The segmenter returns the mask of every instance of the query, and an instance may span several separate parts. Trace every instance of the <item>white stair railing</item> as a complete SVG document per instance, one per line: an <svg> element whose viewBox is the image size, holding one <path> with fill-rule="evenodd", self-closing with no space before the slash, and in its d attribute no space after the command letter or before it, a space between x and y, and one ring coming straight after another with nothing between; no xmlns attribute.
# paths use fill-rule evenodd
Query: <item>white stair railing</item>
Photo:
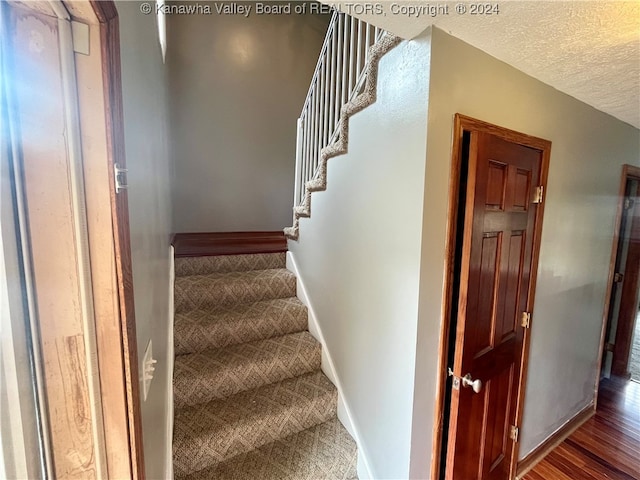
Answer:
<svg viewBox="0 0 640 480"><path fill-rule="evenodd" d="M296 162L294 205L299 207L305 198L305 184L316 177L319 167L321 150L337 140L340 130L340 112L342 107L356 97L364 88L369 57L369 48L385 35L383 30L346 14L334 10L301 114L297 122Z"/></svg>

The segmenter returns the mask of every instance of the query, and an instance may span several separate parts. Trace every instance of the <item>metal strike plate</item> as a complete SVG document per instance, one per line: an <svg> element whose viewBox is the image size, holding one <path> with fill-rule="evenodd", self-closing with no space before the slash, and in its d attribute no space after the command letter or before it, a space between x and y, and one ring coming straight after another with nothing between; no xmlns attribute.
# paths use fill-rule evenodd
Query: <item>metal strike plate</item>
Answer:
<svg viewBox="0 0 640 480"><path fill-rule="evenodd" d="M477 379L473 380L470 373L467 374L462 378L455 375L452 369L449 366L448 371L448 376L453 377L452 382L454 390L459 390L461 383L463 387L471 387L475 393L479 393L482 389L483 384L481 380Z"/></svg>
<svg viewBox="0 0 640 480"><path fill-rule="evenodd" d="M455 390L459 390L460 388L460 378L454 375L454 373L452 369L450 368L448 368L448 376L449 376L453 377L452 381L452 385Z"/></svg>
<svg viewBox="0 0 640 480"><path fill-rule="evenodd" d="M126 190L128 187L126 176L128 169L124 168L121 168L119 164L115 162L114 167L114 178L115 190L116 194L123 190Z"/></svg>

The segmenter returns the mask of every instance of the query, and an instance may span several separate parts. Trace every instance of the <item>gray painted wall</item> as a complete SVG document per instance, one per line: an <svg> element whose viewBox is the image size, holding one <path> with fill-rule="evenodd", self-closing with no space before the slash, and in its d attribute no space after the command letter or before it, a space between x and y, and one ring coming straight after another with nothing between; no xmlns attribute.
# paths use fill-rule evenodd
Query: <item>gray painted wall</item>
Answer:
<svg viewBox="0 0 640 480"><path fill-rule="evenodd" d="M343 390L343 399L353 414L353 424L361 440L359 452L367 457L372 469L373 478L408 478L420 271L420 247L429 75L429 36L403 43L382 58L379 69L377 102L351 118L349 126L349 149L347 154L329 160L327 191L313 194L311 219L301 219L299 242L289 241L289 247L301 273Z"/></svg>
<svg viewBox="0 0 640 480"><path fill-rule="evenodd" d="M169 245L171 229L170 166L169 146L167 72L162 60L158 41L155 15L141 15L138 2L124 1L117 3L120 25L122 76L126 156L128 168L128 192L138 354L140 363L149 339L153 340L153 355L158 361L147 400L141 404L142 412L144 448L147 479L167 478L165 471L167 444L171 440L166 434L168 413L166 399L171 387L167 380L167 346L170 324L169 297L170 281Z"/></svg>
<svg viewBox="0 0 640 480"><path fill-rule="evenodd" d="M593 400L605 294L613 236L616 203L622 163L640 164L640 132L631 126L600 112L439 30L433 29L427 160L425 183L417 363L416 372L416 399L412 453L412 478L423 478L427 471L433 421L438 336L441 318L448 188L450 171L453 116L456 112L552 141L552 149L532 329L529 372L521 436L520 459L526 455Z"/></svg>
<svg viewBox="0 0 640 480"><path fill-rule="evenodd" d="M173 227L175 232L278 230L290 225L292 216L296 135L296 122L302 108L326 31L329 17L314 15L251 15L247 18L240 15L217 15L214 8L213 15L173 15L168 18L169 42L167 57L170 75L171 132L175 162Z"/></svg>
<svg viewBox="0 0 640 480"><path fill-rule="evenodd" d="M376 104L356 116L351 123L348 155L330 160L328 190L313 196L311 219L300 221L300 240L289 245L299 267L343 388L362 442L360 446L380 478L428 478L434 424L439 335L441 329L445 248L453 118L456 112L553 141L533 322L529 372L520 453L521 459L593 400L599 344L619 179L623 162L638 165L640 138L638 130L536 80L436 28L430 42L406 42L383 58L380 69L380 96ZM428 125L423 123L428 98Z"/></svg>

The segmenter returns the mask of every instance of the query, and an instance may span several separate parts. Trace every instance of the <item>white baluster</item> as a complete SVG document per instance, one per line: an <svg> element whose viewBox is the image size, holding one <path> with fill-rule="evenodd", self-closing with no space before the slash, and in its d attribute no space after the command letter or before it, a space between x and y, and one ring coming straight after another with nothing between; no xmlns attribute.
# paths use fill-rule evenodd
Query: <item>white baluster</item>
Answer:
<svg viewBox="0 0 640 480"><path fill-rule="evenodd" d="M316 176L319 165L321 149L335 141L339 133L340 113L343 106L357 95L364 85L366 69L369 61L369 48L385 35L383 30L344 14L334 11L301 113L297 123L295 179L294 201L296 205L300 205L305 197L305 183Z"/></svg>

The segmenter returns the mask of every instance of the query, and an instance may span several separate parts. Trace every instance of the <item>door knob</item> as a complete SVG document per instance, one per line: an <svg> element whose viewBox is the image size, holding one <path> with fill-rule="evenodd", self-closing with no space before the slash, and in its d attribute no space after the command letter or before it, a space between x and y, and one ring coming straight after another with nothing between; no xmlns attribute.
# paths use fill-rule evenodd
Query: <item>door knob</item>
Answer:
<svg viewBox="0 0 640 480"><path fill-rule="evenodd" d="M473 380L471 374L469 373L462 378L462 383L464 387L471 387L472 389L475 393L479 393L482 389L483 384L481 380L479 379Z"/></svg>

